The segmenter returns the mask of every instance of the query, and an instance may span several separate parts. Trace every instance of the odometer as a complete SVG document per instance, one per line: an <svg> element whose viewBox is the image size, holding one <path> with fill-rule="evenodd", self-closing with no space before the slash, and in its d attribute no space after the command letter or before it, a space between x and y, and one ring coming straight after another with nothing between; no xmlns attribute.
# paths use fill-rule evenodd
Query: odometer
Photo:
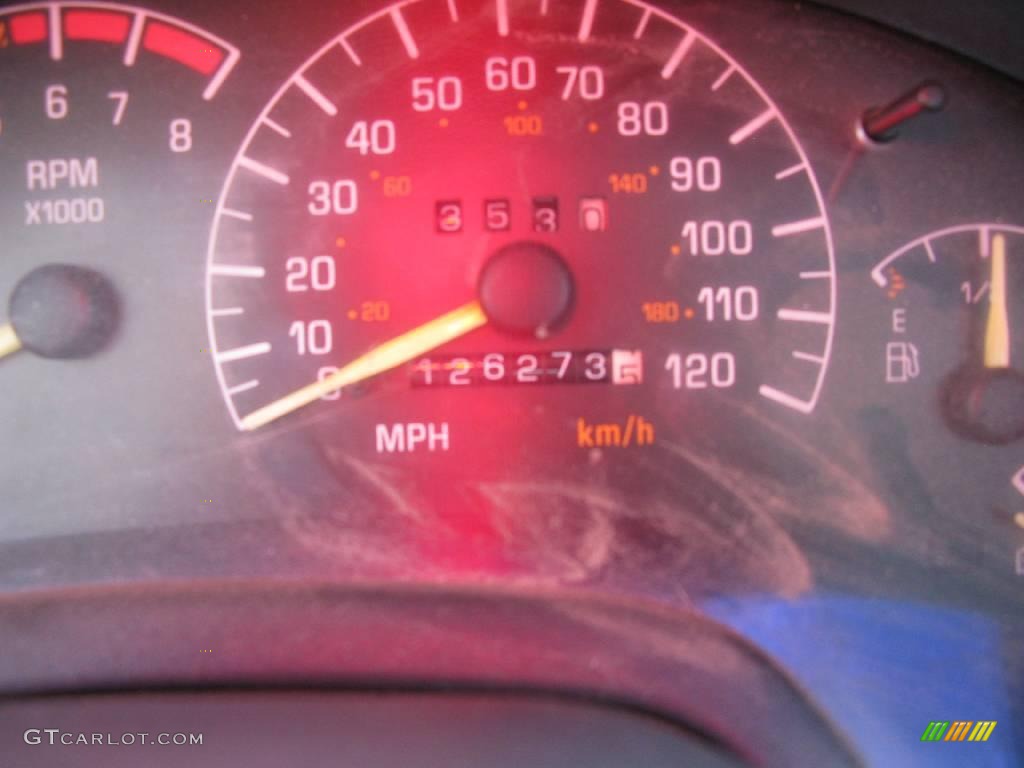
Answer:
<svg viewBox="0 0 1024 768"><path fill-rule="evenodd" d="M647 448L690 429L713 429L703 406L723 402L808 413L815 408L828 365L834 319L834 268L828 220L809 161L778 107L737 61L697 30L646 3L612 0L560 4L423 0L393 4L352 25L318 51L283 85L248 132L225 185L209 247L208 323L219 378L234 424L247 431L281 420L338 416L347 424L330 438L347 451L370 454L445 453L500 459L504 437L535 430L553 450Z"/></svg>

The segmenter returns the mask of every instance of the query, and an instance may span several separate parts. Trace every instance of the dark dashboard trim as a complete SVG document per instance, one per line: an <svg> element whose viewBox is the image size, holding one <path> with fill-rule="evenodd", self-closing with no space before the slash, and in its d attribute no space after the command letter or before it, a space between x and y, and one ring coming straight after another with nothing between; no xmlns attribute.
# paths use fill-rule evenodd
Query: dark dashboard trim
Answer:
<svg viewBox="0 0 1024 768"><path fill-rule="evenodd" d="M818 4L829 9L845 12L919 38L964 55L1018 80L1024 80L1024 46L1019 42L1024 30L1024 4L1016 0L984 0L972 4L950 0L817 0Z"/></svg>
<svg viewBox="0 0 1024 768"><path fill-rule="evenodd" d="M354 587L274 582L202 582L21 592L0 596L0 645L6 650L0 672L0 700L19 696L123 690L295 687L392 690L458 690L556 694L625 707L657 716L701 733L757 766L860 766L852 747L792 679L765 655L732 631L698 614L658 606L552 590L531 590L524 595L512 589L367 585Z"/></svg>

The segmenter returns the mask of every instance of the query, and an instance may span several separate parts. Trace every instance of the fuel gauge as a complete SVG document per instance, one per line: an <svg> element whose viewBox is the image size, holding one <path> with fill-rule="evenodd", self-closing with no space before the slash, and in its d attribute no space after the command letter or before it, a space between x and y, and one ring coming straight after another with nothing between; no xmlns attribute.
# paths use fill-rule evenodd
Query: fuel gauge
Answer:
<svg viewBox="0 0 1024 768"><path fill-rule="evenodd" d="M1020 508L1024 508L1024 475L1019 444L1024 441L1024 228L995 223L979 223L952 227L925 235L887 255L871 272L872 280L883 292L887 306L883 377L888 388L913 392L913 399L942 422L941 430L958 442L988 447L985 462L998 464L1008 479L1007 490ZM1007 452L1012 443L1019 450Z"/></svg>
<svg viewBox="0 0 1024 768"><path fill-rule="evenodd" d="M949 428L964 438L998 446L1024 438L1024 337L1013 331L1024 327L1024 229L998 224L976 224L951 228L926 235L895 251L874 268L871 278L885 291L892 307L891 337L886 346L886 381L890 384L904 384L923 375L936 383L943 415ZM952 326L938 333L934 323L944 321ZM921 337L925 331L930 342Z"/></svg>

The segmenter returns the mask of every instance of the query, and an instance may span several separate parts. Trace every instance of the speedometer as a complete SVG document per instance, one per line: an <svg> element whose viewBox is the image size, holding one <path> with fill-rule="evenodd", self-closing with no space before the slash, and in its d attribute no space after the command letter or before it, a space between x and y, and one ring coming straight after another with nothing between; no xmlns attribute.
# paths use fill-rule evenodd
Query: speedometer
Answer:
<svg viewBox="0 0 1024 768"><path fill-rule="evenodd" d="M834 267L828 219L809 160L776 103L735 59L698 30L648 4L626 0L589 0L573 4L421 0L391 4L333 37L285 82L248 132L222 192L210 241L207 282L209 328L217 373L231 417L239 430L339 416L346 426L331 433L335 444L358 454L453 453L507 463L515 434L534 433L560 458L583 449L593 459L608 451L644 450L688 430L713 430L707 406L716 400L805 414L815 409L828 366L835 313Z"/></svg>

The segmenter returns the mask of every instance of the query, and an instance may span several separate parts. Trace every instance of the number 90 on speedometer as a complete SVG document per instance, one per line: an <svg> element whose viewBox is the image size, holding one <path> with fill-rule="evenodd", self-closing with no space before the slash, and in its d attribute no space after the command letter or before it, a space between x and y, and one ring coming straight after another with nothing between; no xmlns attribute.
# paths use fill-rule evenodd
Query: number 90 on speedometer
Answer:
<svg viewBox="0 0 1024 768"><path fill-rule="evenodd" d="M834 318L834 266L828 220L810 163L779 107L743 67L702 32L650 5L624 0L537 3L419 0L388 5L340 32L285 81L249 131L223 188L209 246L207 314L217 373L230 414L237 428L345 420L330 438L352 452L478 454L529 431L553 450L645 448L681 431L712 401L808 413L816 407L828 365Z"/></svg>

